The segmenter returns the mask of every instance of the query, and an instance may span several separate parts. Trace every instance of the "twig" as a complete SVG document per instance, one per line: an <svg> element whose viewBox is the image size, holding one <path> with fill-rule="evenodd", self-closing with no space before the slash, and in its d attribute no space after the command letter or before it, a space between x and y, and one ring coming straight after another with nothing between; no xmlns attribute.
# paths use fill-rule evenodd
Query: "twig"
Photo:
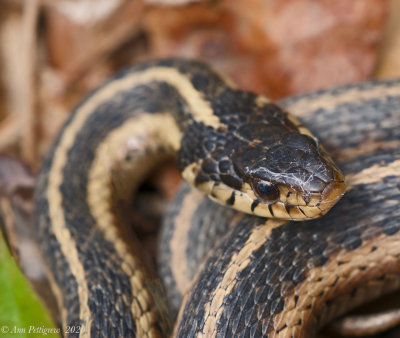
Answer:
<svg viewBox="0 0 400 338"><path fill-rule="evenodd" d="M35 116L36 105L35 94L36 83L35 81L36 53L36 39L37 29L36 31L39 9L39 4L38 0L24 1L22 30L23 34L23 43L21 47L22 58L21 66L23 69L22 73L25 77L24 85L21 89L21 100L22 100L20 121L22 122L21 154L23 158L31 167L35 166L36 154L36 139Z"/></svg>

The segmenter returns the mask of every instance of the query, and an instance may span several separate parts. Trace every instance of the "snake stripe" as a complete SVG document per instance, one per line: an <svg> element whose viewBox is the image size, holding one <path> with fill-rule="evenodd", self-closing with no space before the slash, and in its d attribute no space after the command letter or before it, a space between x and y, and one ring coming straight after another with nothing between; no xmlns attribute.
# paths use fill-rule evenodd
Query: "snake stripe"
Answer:
<svg viewBox="0 0 400 338"><path fill-rule="evenodd" d="M36 189L37 201L36 205L39 239L48 257L55 255L60 258L59 262L49 264L57 273L54 280L62 291L64 298L58 303L67 310L65 325L82 324L81 337L89 335L109 335L118 321L118 335L158 336L168 330L169 320L164 312L158 288L146 275L137 256L138 248L130 249L126 242L130 240L136 242L130 230L121 228L116 206L112 201L115 196L126 197L153 164L180 149L180 169L194 179L192 183L200 185L213 180L212 188L221 193L222 186L220 180L238 187L236 174L231 170L215 176L205 167L200 172L191 165L204 162L214 141L218 147L223 146L227 129L238 128L255 109L260 109L260 104L265 103L272 120L267 123L286 123L291 130L296 129L287 114L265 100L260 100L256 95L231 88L216 74L200 63L176 61L171 60L149 63L120 74L93 93L75 110L57 139L44 164ZM120 175L129 177L132 183L123 185L121 176L116 175L116 169L123 169ZM230 203L238 206L239 193ZM48 237L54 237L52 247ZM61 262L65 272L59 272ZM68 282L60 281L65 278L68 273ZM328 180L324 171L322 180ZM254 112L256 119L263 118ZM198 135L206 136L206 142ZM133 174L126 174L133 168Z"/></svg>
<svg viewBox="0 0 400 338"><path fill-rule="evenodd" d="M250 253L258 249L271 234L272 229L285 223L285 221L272 219L265 222L263 226L256 229L251 233L243 247L240 251L234 253L228 265L229 267L226 271L221 281L219 282L217 287L210 296L212 302L207 304L204 314L205 321L203 331L196 336L199 336L209 337L217 335L218 323L220 322L223 315L227 310L225 306L225 296L231 293L235 285L235 278L251 263L251 257Z"/></svg>
<svg viewBox="0 0 400 338"><path fill-rule="evenodd" d="M190 282L190 276L187 275L186 270L186 264L183 264L182 259L186 259L187 255L186 249L184 245L181 245L186 241L184 236L187 235L183 232L174 232L174 235L171 239L170 243L175 249L175 255L172 256L171 266L173 267L173 272L175 276L180 276L176 280L178 289L182 288L182 287ZM197 205L196 201L200 201L203 196L198 194L193 201L189 201L183 204L182 206L185 212L179 213L175 219L175 222L190 222L190 216L192 216L192 212L197 209Z"/></svg>
<svg viewBox="0 0 400 338"><path fill-rule="evenodd" d="M66 123L45 160L36 188L36 223L39 241L48 261L63 314L63 325L83 325L81 332L71 336L133 336L162 337L172 332L162 288L146 270L142 260L143 253L132 229L123 221L122 206L131 202L132 194L149 171L167 158L177 158L178 167L187 181L210 198L193 193L191 201L180 194L177 207L172 209L168 223L172 229L162 232L175 248L165 245L161 251L172 259L162 258L160 271L168 278L168 303L176 307L183 292L192 287L181 310L175 332L177 336L304 335L343 311L331 296L333 292L344 299L355 299L354 304L369 297L361 295L369 287L357 284L356 276L351 289L342 286L350 268L360 270L358 275L389 290L398 283L391 276L396 270L392 257L397 254L391 245L374 248L374 243L386 242L388 235L395 244L399 226L393 219L398 216L397 181L399 132L394 126L398 124L394 110L397 98L395 85L386 84L387 96L375 103L374 88L379 92L382 85L367 85L359 90L355 87L319 93L320 105L316 96L296 98L283 103L301 111L307 103L314 110L299 120L266 98L236 88L204 64L182 60L165 60L145 63L120 73L86 98L76 109ZM325 147L339 159L350 183L345 199L325 218L319 221L301 222L323 216L338 202L346 190L344 175L326 152ZM371 262L388 254L384 278ZM370 154L363 153L360 144L371 141ZM365 112L369 122L365 122L359 112L366 107L373 107ZM355 266L347 262L351 255L359 257ZM362 202L371 205L367 212L362 212ZM369 263L369 269L362 268L363 256ZM331 105L329 95L337 97L336 104ZM385 216L378 217L377 202ZM258 216L279 218L266 221ZM370 127L375 123L381 125L379 130ZM228 209L215 204L211 200L232 208ZM306 286L309 281L313 286L312 293ZM358 95L359 103L353 103L354 95ZM382 195L390 197L388 202L382 201ZM352 133L348 125L357 126ZM302 123L309 122L310 130ZM319 135L324 145L314 136ZM172 268L167 260L176 264Z"/></svg>
<svg viewBox="0 0 400 338"><path fill-rule="evenodd" d="M314 221L294 226L287 225L275 228L258 249L253 249L247 244L252 235L258 233L263 224L253 219L243 220L240 225L226 235L213 256L204 264L207 268L203 270L186 302L186 306L181 309L181 318L177 333L178 336L216 336L216 332L223 336L248 335L253 336L310 337L318 327L318 323L325 322L350 307L399 287L398 278L393 278L399 272L396 258L399 254L400 226L396 220L400 215L398 206L400 202L399 182L391 171L394 161L384 165L387 174L376 182L356 185L345 195L344 199L331 213L333 217L328 220ZM216 300L200 290L207 289L212 294L222 287L226 274L232 267L231 262L234 256L245 249L249 250L249 265L230 276L229 292L221 293L219 300L223 311L207 315L209 307L215 307ZM353 200L355 196L360 196L360 190L368 192L356 206L349 203L346 199ZM209 204L209 208L216 214L223 211ZM382 167L377 167L375 162L371 167L381 174ZM249 309L249 313L240 315L242 308ZM392 197L385 201L380 201L382 195ZM357 227L352 225L351 219L358 219ZM390 215L388 219L380 217L379 214ZM214 333L210 335L209 327L213 327ZM396 151L393 157L399 157L400 153ZM196 313L196 320L189 314ZM382 186L382 179L388 182ZM375 265L368 262L380 262ZM349 223L343 223L347 218ZM385 245L379 245L386 240Z"/></svg>
<svg viewBox="0 0 400 338"><path fill-rule="evenodd" d="M396 99L400 95L400 90L397 84L397 80L386 80L388 81L373 82L375 81L361 83L356 85L341 86L327 91L326 90L316 91L312 93L299 96L298 98L294 97L289 100L283 100L282 104L286 106L285 102L291 102L289 109L297 116L305 117L311 115L319 109L326 110L337 109L343 104L350 102L354 103L356 97L358 105L363 103L361 102L370 102L374 100L380 101L385 100L390 100L392 97Z"/></svg>
<svg viewBox="0 0 400 338"><path fill-rule="evenodd" d="M55 258L48 261L48 269L51 275L53 271L59 271L59 273L49 278L54 279L55 283L52 287L54 295L59 295L62 294L58 291L63 289L62 298L58 296L57 299L62 316L63 323L70 323L75 326L81 326L81 321L79 320L80 310L80 302L77 281L74 274L69 267L69 263L70 263L61 248L61 244L56 236L50 227L39 227L37 237L46 239L46 245L42 249L45 257L51 256ZM49 205L43 195L36 199L36 208L42 211L41 217L37 221L42 224L48 224L50 220L48 212ZM47 185L47 177L43 176L38 178L37 185Z"/></svg>
<svg viewBox="0 0 400 338"><path fill-rule="evenodd" d="M145 279L140 273L144 268L141 262L136 259L138 252L133 255L129 253L129 246L121 240L120 235L116 232L117 226L109 226L116 223L114 212L108 208L115 191L105 188L113 183L114 190L120 190L118 196L130 197L129 193L137 187L128 187L127 182L139 182L142 177L147 172L149 165L146 160L152 163L150 153L157 153L157 145L165 143L170 135L160 135L159 130L168 130L168 133L177 137L172 146L176 149L179 145L180 134L178 130L173 131L175 124L171 115L158 116L145 114L126 121L121 127L110 132L97 149L94 161L89 172L88 187L88 203L95 222L104 235L105 239L113 243L122 263L121 267L126 276L130 276L130 281L132 292L135 297L132 302L132 313L137 315L134 319L138 329L136 333L140 336L152 335L152 326L157 325L158 318L153 309L155 305L151 295L143 283ZM124 183L120 185L122 189L117 187L118 180L112 179L109 174L113 163L121 163L125 155L124 150L126 141L144 139L140 148L134 148L130 142L130 160L129 166L141 168L130 172L136 176L130 179L123 177ZM146 154L142 154L142 149L146 149ZM147 125L146 132L142 128ZM124 167L124 172L130 171ZM153 136L148 139L147 134ZM162 139L156 142L157 138Z"/></svg>
<svg viewBox="0 0 400 338"><path fill-rule="evenodd" d="M343 161L358 157L365 158L371 157L370 153L379 152L386 149L390 152L386 156L382 153L379 157L383 160L387 158L390 160L393 156L389 149L395 149L400 147L400 130L399 126L400 102L398 97L384 97L380 100L362 101L359 95L365 97L363 90L372 91L373 85L370 83L353 86L344 86L344 89L336 89L309 94L285 100L280 103L297 113L296 107L311 99L315 110L309 117L305 116L301 118L306 121L312 131L320 136L324 140L324 144L335 157ZM191 223L179 223L174 220L175 214L180 212L185 213L185 209L180 210L181 201L175 207L177 211L171 213L164 224L162 239L168 233L171 237L175 232L184 233L193 231L193 239L189 237L185 243L190 253L186 268L192 277L198 268L199 263L220 237L215 235L226 232L223 219L231 219L230 211L221 212L216 215L208 216L208 204L190 215ZM170 257L175 255L175 250L169 247L170 241L166 237L162 242L160 255L161 275L164 280L169 301L174 311L180 303L182 295L186 292L188 285L178 288L174 283L175 276L168 270ZM370 170L367 168L353 167L347 169L353 172L348 175L348 180L356 184L366 179L363 170ZM324 110L325 97L339 95L339 104L332 109ZM399 87L396 81L373 84L379 88ZM382 175L388 175L382 166L375 174L380 173L378 176L370 175L370 179L380 179ZM186 192L184 189L179 197L184 200L186 195L194 195L199 196L194 192ZM397 165L395 161L390 172L396 176ZM203 214L203 220L200 225L196 220L199 214ZM205 227L212 229L212 234L208 235ZM350 88L353 95L345 95ZM356 88L360 88L361 93L357 94ZM395 93L395 88L390 91ZM193 252L198 254L194 257ZM336 128L331 126L341 126ZM202 250L203 246L206 250Z"/></svg>
<svg viewBox="0 0 400 338"><path fill-rule="evenodd" d="M400 159L386 165L376 164L370 167L363 169L359 174L349 175L349 180L348 178L349 185L348 189L351 189L352 185L374 183L378 182L382 180L386 177L395 176L400 172Z"/></svg>
<svg viewBox="0 0 400 338"><path fill-rule="evenodd" d="M126 295L132 295L132 289L138 289L137 281L142 278L132 278L130 283L125 272L131 272L133 268L122 262L127 260L133 263L122 244L115 247L108 239L114 240L120 236L105 226L99 228L96 223L101 219L100 225L108 221L111 229L115 220L110 217L103 218L104 214L94 213L99 196L107 199L107 195L98 195L96 189L102 185L102 180L110 179L110 166L105 162L96 164L88 177L92 161L97 157L94 151L105 137L114 130L120 136L119 126L124 125L129 117L136 114L130 107L134 107L138 110L160 111L159 106L154 106L154 101L146 101L140 100L149 89L141 84L162 79L161 86L171 76L178 72L172 69L157 68L157 76L152 68L147 72L129 74L92 94L75 112L70 120L66 125L51 154L52 162L47 161L38 188L44 194L37 204L37 210L44 211L48 208L48 219L39 219L40 228L48 228L43 224L51 224L59 249L50 248L66 258L65 270L71 272L71 276L76 282L68 282L71 286L76 285L76 291L71 290L70 294L80 298L71 300L65 299L63 306L70 309L67 323L85 324L80 334L83 338L87 333L100 334L100 328L98 324L107 319L104 307L100 310L96 303L99 297L99 292L105 292L107 296L116 297L112 304L120 302L118 310L122 314L131 301ZM138 327L146 329L151 336L152 329L141 323L151 321L156 327L166 325L159 321L157 316L149 318L137 318L136 323L125 314L121 320L125 325L120 327L121 335L139 333ZM107 263L114 267L121 266L125 273L118 273L121 279L116 285L108 286L109 282L101 271L96 271L96 266L107 266ZM194 95L189 91L188 105L192 105L189 110L193 112L201 111L198 118L207 118L207 101L201 106L201 99L198 94ZM145 294L139 282L140 293L136 295L142 302L140 310L133 313L146 312L147 306L153 308L157 301L148 301L148 290ZM179 96L175 89L163 87L154 91L161 96L158 103L172 96ZM167 128L168 132L176 138L172 141L172 147L176 147L180 136L173 133L173 129ZM163 109L179 111L176 107L172 107L168 100ZM183 109L187 103L181 99L177 99ZM83 147L90 139L93 148ZM132 86L137 86L133 95L125 90L132 90ZM90 245L91 241L101 243L99 247ZM157 102L157 94L152 95L146 94ZM95 126L89 136L85 131ZM74 215L89 215L86 217L74 218ZM114 295L110 295L107 289L114 289ZM107 335L108 330L101 329L101 334ZM120 113L110 115L108 111L117 111ZM86 163L82 163L82 158L89 158ZM88 280L97 282L88 286ZM114 153L111 148L104 153ZM88 267L89 257L93 267ZM91 187L84 181L91 180ZM76 182L74 186L64 182ZM176 84L179 90L182 81ZM105 148L112 146L106 142ZM162 123L162 119L157 119L158 123ZM85 196L89 195L89 203ZM78 311L73 307L81 307ZM91 190L86 192L86 186ZM110 307L110 313L115 311ZM102 162L104 157L99 157Z"/></svg>
<svg viewBox="0 0 400 338"><path fill-rule="evenodd" d="M177 203L172 204L169 212L169 216L165 221L162 231L158 257L159 259L159 274L162 278L164 283L170 310L174 318L181 302L182 294L185 294L193 277L199 269L197 262L201 261L213 248L217 240L228 230L230 226L234 226L244 215L241 213L237 213L233 210L225 207L224 214L219 213L215 215L208 213L210 200L203 198L203 194L196 190L192 189L188 186L184 185L176 197ZM194 221L204 214L207 217L201 217L201 221L198 222ZM221 225L218 227L214 226L215 222ZM181 226L179 225L192 224L189 226ZM187 245L189 242L196 245ZM228 215L236 215L235 217L227 216ZM232 220L227 223L226 220Z"/></svg>
<svg viewBox="0 0 400 338"><path fill-rule="evenodd" d="M249 249L250 263L245 269L230 276L229 291L219 300L225 311L209 316L205 315L215 300L207 296L220 288L226 272L231 268L230 262L235 255L247 246L248 238L262 226L262 222L254 218L248 220L246 215L239 223L239 229L235 227L226 234L207 262L181 308L179 322L175 329L178 336L200 336L209 333L206 323L211 320L215 322L211 336L249 336L310 337L324 323L355 306L399 287L399 229L400 191L399 170L400 150L398 146L400 115L398 98L383 98L379 100L364 101L361 84L361 100L356 94L356 87L352 94L332 108L323 109L325 97L336 90L313 94L315 112L303 118L328 149L339 157L343 148L348 150L347 155L343 156L340 163L349 185L345 196L330 213L329 217L305 223L290 223L276 228L258 250ZM208 212L219 219L222 214L229 220L232 215L208 201ZM292 109L302 98L294 98L283 103ZM398 82L389 82L382 85L398 87ZM186 228L201 220L192 219L190 225L180 225ZM366 152L357 151L367 144ZM210 226L219 227L218 221ZM196 246L193 240L188 246ZM208 289L207 295L200 290ZM351 88L345 87L346 93ZM345 128L350 125L356 128Z"/></svg>

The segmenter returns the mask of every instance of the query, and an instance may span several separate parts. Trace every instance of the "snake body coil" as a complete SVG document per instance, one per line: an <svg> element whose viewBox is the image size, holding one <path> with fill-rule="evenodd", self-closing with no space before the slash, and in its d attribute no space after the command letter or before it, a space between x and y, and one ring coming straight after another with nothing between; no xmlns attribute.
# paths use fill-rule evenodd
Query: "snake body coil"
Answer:
<svg viewBox="0 0 400 338"><path fill-rule="evenodd" d="M160 161L178 152L178 163L185 179L218 202L251 214L280 219L267 221L268 227L246 225L234 217L226 220L233 224L238 220L239 239L230 238L227 243L235 245L219 256L227 259L222 266L228 273L213 279L205 271L199 277L211 282L200 282L191 297L216 292L214 300L210 300L207 318L202 307L208 301L188 302L186 308L194 307L202 312L185 311L178 330L180 336L221 332L234 332L231 320L223 320L229 313L213 307L219 300L233 297L234 285L225 284L233 274L230 254L238 251L242 262L248 262L257 249L264 247L279 229L287 229L283 219L302 220L321 217L339 200L345 189L343 176L313 135L296 119L264 97L236 89L203 64L179 60L166 60L140 65L115 77L90 95L74 112L63 128L44 162L36 190L36 212L38 237L53 279L52 284L62 312L63 325L79 327L81 331L70 334L78 336L165 336L171 326L164 301L157 283L149 278L140 259L139 250L131 230L122 227L117 211L119 198L129 198L143 176ZM268 332L271 326L251 318L242 325L253 333ZM281 290L278 283L267 291L276 311L287 305L273 290ZM239 318L249 318L244 313L264 312L250 308L244 301ZM294 234L311 234L313 227L301 224ZM250 271L254 276L248 281L263 277L262 264ZM256 246L242 251L240 241L247 237ZM306 289L305 279L299 278L295 281ZM219 260L211 257L208 266L215 266ZM297 248L284 245L281 238L282 251ZM219 323L226 325L220 332ZM326 228L322 220L320 229ZM239 296L248 289L242 289Z"/></svg>
<svg viewBox="0 0 400 338"><path fill-rule="evenodd" d="M161 239L160 270L171 307L178 309L184 294L188 293L184 300L176 331L179 337L194 336L313 337L319 328L334 318L362 304L400 288L400 81L390 81L353 85L284 100L280 104L299 116L335 157L346 175L347 187L345 195L327 216L320 219L306 222L288 222L262 219L217 206L189 187L183 187L167 218ZM355 335L370 334L381 328L370 328L365 321L365 330L353 331ZM204 267L198 275L199 266ZM195 275L195 282L190 282Z"/></svg>

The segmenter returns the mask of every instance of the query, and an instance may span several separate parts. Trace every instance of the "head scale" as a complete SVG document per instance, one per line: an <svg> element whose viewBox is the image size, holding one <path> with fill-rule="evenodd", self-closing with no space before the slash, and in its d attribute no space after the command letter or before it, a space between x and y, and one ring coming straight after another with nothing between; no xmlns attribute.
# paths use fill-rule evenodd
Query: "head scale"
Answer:
<svg viewBox="0 0 400 338"><path fill-rule="evenodd" d="M325 214L340 198L343 194L345 189L344 176L323 148L307 129L299 127L300 123L275 105L282 115L280 119L264 121L262 117L262 112L257 114L256 119L252 116L248 117L246 122L237 127L232 133L224 136L225 143L220 142L208 155L193 168L195 179L195 184L219 203L228 205L238 210L264 217L272 217L293 220L301 220L317 218Z"/></svg>

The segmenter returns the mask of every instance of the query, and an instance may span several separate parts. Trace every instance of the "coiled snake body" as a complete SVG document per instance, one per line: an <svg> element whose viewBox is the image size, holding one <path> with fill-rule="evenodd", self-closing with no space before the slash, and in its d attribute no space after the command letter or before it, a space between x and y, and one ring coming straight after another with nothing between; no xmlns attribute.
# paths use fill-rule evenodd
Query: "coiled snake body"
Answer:
<svg viewBox="0 0 400 338"><path fill-rule="evenodd" d="M338 123L343 119L351 121L352 112L345 112L328 121L328 110L341 110L358 95L358 101L381 100L386 95L385 88L397 88L391 82L380 86L352 87L287 102L298 111L300 107L312 114L311 126L326 123L320 138L335 152L351 180L346 205L336 208L320 220L301 223L283 221L311 219L322 216L339 200L345 189L343 176L314 136L296 119L264 97L236 89L203 64L179 60L168 60L143 64L117 76L89 96L72 114L45 160L36 189L36 206L38 238L54 280L52 284L62 311L63 325L80 327L80 332L71 335L90 336L166 336L171 325L157 284L148 277L138 254L138 248L130 230L122 227L116 210L118 198L128 198L147 171L166 157L179 151L178 163L185 179L218 202L257 216L248 216L197 198L199 205L214 212L209 225L228 224L232 228L220 241L218 247L205 263L181 312L175 332L181 337L205 335L230 336L234 335L255 336L269 335L304 336L334 316L344 312L344 303L349 308L398 286L398 263L395 259L400 252L397 243L399 174L398 131L392 127L398 122L398 112L390 111L382 122L392 140L382 139L366 150L374 154L365 155L355 144L377 133L373 125L368 125L355 113L352 126L362 126L361 130L353 133L353 141L342 139L341 134L348 136L352 134ZM380 201L379 212L371 206L360 208L361 201L382 195L383 183L388 201ZM185 217L179 224L186 229L199 227L198 218ZM167 262L161 262L168 281L174 280ZM175 287L179 282L175 279L168 287L172 293L180 294ZM186 216L194 214L198 207L184 208ZM370 294L370 285L365 281L374 281L377 286ZM172 238L174 229L165 231ZM264 221L259 216L276 218ZM185 292L188 283L180 283Z"/></svg>

